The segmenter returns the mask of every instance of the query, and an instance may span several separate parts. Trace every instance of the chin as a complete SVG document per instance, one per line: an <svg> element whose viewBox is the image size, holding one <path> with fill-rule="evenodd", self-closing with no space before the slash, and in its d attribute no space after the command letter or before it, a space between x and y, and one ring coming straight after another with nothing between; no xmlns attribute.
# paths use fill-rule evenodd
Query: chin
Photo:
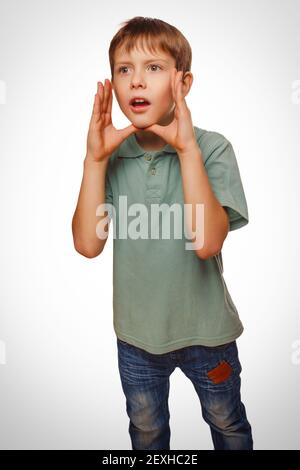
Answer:
<svg viewBox="0 0 300 470"><path fill-rule="evenodd" d="M139 126L135 124L134 125L135 127L141 130L147 129L151 124L150 124L143 126L139 125Z"/></svg>
<svg viewBox="0 0 300 470"><path fill-rule="evenodd" d="M140 129L144 129L152 125L157 123L158 122L154 120L144 119L143 121L140 119L131 119L131 123L136 127Z"/></svg>

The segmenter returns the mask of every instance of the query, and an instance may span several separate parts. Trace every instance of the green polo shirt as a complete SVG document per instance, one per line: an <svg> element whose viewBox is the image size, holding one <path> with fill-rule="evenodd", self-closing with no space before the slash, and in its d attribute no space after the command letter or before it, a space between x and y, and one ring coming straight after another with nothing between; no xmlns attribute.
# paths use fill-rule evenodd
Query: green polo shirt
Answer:
<svg viewBox="0 0 300 470"><path fill-rule="evenodd" d="M160 151L146 151L138 144L135 134L131 134L116 150L110 158L106 176L106 202L113 204L115 212L110 228L114 230L113 241L113 324L115 333L119 339L157 355L192 345L216 346L232 341L242 334L243 328L237 309L229 293L223 275L222 253L205 260L200 259L193 250L186 249L186 243L191 241L183 236L177 239L174 235L177 222L172 224L170 235L166 240L159 231L159 237L151 237L151 219L150 212L151 204L179 204L183 207L184 202L180 166L177 153L173 147L168 144ZM205 130L194 126L195 133L212 189L219 202L227 210L230 221L230 231L240 228L248 223L248 210L236 157L231 143L220 133ZM136 219L140 212L128 211L126 217L121 196L127 196L127 209L134 203L141 203L148 211L149 231L146 237L119 235L122 227ZM165 215L161 215L159 221L160 227Z"/></svg>

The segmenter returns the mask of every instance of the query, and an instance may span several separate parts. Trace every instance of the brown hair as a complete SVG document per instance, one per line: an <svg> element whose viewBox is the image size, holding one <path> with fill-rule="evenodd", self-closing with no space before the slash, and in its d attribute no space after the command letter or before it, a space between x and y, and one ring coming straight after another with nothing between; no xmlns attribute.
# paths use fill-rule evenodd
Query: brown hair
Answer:
<svg viewBox="0 0 300 470"><path fill-rule="evenodd" d="M109 48L109 57L111 72L111 78L113 81L114 73L114 58L115 52L118 47L124 47L126 52L130 52L133 48L137 47L138 40L141 39L141 46L144 51L144 43L151 52L161 50L169 54L175 59L177 71L182 70L184 74L191 69L192 55L192 51L189 43L182 33L175 27L159 19L139 16L137 16L120 24L123 25L118 31L112 39Z"/></svg>

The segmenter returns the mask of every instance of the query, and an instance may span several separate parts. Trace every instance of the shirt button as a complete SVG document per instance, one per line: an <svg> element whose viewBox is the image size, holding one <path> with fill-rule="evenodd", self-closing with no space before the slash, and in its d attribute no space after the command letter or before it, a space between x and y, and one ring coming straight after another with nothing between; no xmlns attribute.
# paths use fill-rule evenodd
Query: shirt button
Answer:
<svg viewBox="0 0 300 470"><path fill-rule="evenodd" d="M147 161L151 161L152 157L153 156L147 155L146 154L145 158Z"/></svg>
<svg viewBox="0 0 300 470"><path fill-rule="evenodd" d="M155 175L156 173L156 169L154 168L153 167L151 171L152 175Z"/></svg>

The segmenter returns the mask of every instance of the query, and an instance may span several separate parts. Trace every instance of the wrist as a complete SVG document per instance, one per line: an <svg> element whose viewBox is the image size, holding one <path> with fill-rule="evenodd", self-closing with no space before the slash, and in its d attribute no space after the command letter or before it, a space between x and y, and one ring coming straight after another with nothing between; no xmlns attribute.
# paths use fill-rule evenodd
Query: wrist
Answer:
<svg viewBox="0 0 300 470"><path fill-rule="evenodd" d="M91 154L87 153L83 163L84 163L84 167L93 166L100 167L104 167L108 165L109 158L110 158L109 156L104 158L100 160L96 160Z"/></svg>
<svg viewBox="0 0 300 470"><path fill-rule="evenodd" d="M201 156L201 150L197 142L196 142L192 144L179 151L177 151L178 156L180 159L187 158L191 158L196 155L199 156L199 153Z"/></svg>

